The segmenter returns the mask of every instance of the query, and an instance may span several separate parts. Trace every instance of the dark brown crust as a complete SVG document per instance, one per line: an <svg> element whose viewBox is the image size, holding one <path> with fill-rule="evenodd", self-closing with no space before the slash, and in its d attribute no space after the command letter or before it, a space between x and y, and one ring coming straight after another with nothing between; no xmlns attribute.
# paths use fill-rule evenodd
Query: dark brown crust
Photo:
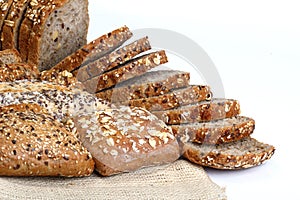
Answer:
<svg viewBox="0 0 300 200"><path fill-rule="evenodd" d="M153 111L152 113L167 124L172 125L187 123L200 122L216 120L220 119L229 118L236 116L240 113L240 106L237 100L223 99L214 99L210 102L204 102L192 105L185 106L175 109L163 111Z"/></svg>
<svg viewBox="0 0 300 200"><path fill-rule="evenodd" d="M106 71L110 70L118 66L119 65L124 63L135 57L137 55L141 53L151 49L151 46L148 40L148 37L145 37L130 44L113 52L102 57L97 60L90 63L72 72L75 77L80 81L83 82L88 80L89 79L101 74Z"/></svg>
<svg viewBox="0 0 300 200"><path fill-rule="evenodd" d="M0 64L11 64L9 63L4 63L1 61L1 57L4 57L10 55L14 57L15 61L15 63L19 63L23 61L22 60L19 53L16 49L5 49L7 50L0 51Z"/></svg>
<svg viewBox="0 0 300 200"><path fill-rule="evenodd" d="M5 0L5 2L1 3L0 6L0 29L2 33L2 29L4 22L4 21L6 18L8 14L10 8L13 2L13 0ZM0 50L2 50L2 44L3 40L2 35L0 32L1 37L0 42Z"/></svg>
<svg viewBox="0 0 300 200"><path fill-rule="evenodd" d="M107 72L97 77L95 77L83 83L86 88L88 92L93 93L99 92L100 91L111 87L116 85L117 84L137 76L141 75L145 73L149 70L155 67L165 63L168 62L167 57L165 53L165 51L161 50L163 51L154 52L137 58L133 60L128 62L114 70L110 71Z"/></svg>
<svg viewBox="0 0 300 200"><path fill-rule="evenodd" d="M218 169L235 170L240 169L244 169L257 166L262 164L273 156L275 149L273 146L266 144L259 143L262 145L264 146L264 151L259 153L248 152L241 156L224 154L221 152L216 153L211 151L210 153L205 154L201 154L201 147L195 148L190 145L185 145L184 150L183 157L194 163L204 166L213 168ZM252 141L256 139L250 138ZM258 142L258 141L255 142L260 143Z"/></svg>
<svg viewBox="0 0 300 200"><path fill-rule="evenodd" d="M2 64L0 67L0 82L13 82L17 80L26 80L24 79L30 80L34 80L39 78L39 71L36 66L23 63L16 63L12 64Z"/></svg>
<svg viewBox="0 0 300 200"><path fill-rule="evenodd" d="M224 126L220 127L216 126L216 128L212 127L208 127L204 124L203 126L190 124L184 125L174 125L170 126L174 134L180 141L185 142L193 142L201 144L218 144L227 143L240 140L240 139L248 137L252 134L255 128L255 121L250 118L240 116L236 116L237 121L241 121L240 123L232 124L229 126ZM217 120L212 123L222 123L223 120Z"/></svg>

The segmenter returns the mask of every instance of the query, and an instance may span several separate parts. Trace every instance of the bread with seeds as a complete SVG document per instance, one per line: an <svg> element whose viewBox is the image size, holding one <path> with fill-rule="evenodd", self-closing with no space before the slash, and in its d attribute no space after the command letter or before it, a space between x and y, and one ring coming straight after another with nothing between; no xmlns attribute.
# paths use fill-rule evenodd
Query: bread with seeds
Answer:
<svg viewBox="0 0 300 200"><path fill-rule="evenodd" d="M96 76L101 74L106 71L110 70L118 66L119 65L123 64L133 58L137 55L141 53L151 49L151 47L147 37L145 37L127 45L108 54L92 62L91 62L72 72L75 77L80 81L83 82Z"/></svg>
<svg viewBox="0 0 300 200"><path fill-rule="evenodd" d="M215 120L229 118L236 116L240 113L240 106L238 100L226 99L212 99L212 101L206 102L208 101L201 102L194 104L184 106L174 109L162 111L152 111L152 113L167 124L172 125L187 123L202 122Z"/></svg>
<svg viewBox="0 0 300 200"><path fill-rule="evenodd" d="M181 71L171 70L160 70L156 71L151 71L139 76L133 78L116 85L115 87L96 93L96 96L101 99L109 101L113 103L118 102L124 102L135 99L146 98L165 94L169 92L173 89L184 87L188 87L190 80L190 73Z"/></svg>
<svg viewBox="0 0 300 200"><path fill-rule="evenodd" d="M248 137L234 142L215 145L203 144L201 145L194 143L189 142L184 144L183 149L183 157L187 159L192 162L200 165L218 169L225 169L230 170L243 169L252 167L260 165L271 158L275 152L275 148L270 145L262 143L252 138Z"/></svg>
<svg viewBox="0 0 300 200"><path fill-rule="evenodd" d="M91 153L96 163L96 169L102 176L108 176L120 173L133 171L145 167L158 165L173 162L179 158L179 147L177 141L173 135L171 130L161 121L145 109L137 108L131 108L123 106L122 107L103 110L97 110L92 114L85 114L78 116L75 120L75 125L77 128L79 134L79 138Z"/></svg>
<svg viewBox="0 0 300 200"><path fill-rule="evenodd" d="M0 67L0 82L13 82L17 80L26 80L24 79L31 80L35 80L39 78L39 71L36 66L28 64L22 63L14 63L12 64L1 64Z"/></svg>
<svg viewBox="0 0 300 200"><path fill-rule="evenodd" d="M218 120L206 122L196 123L183 124L179 125L172 125L170 126L175 136L182 142L193 142L201 144L218 144L227 143L240 140L251 135L255 128L255 121L249 117L239 116Z"/></svg>
<svg viewBox="0 0 300 200"><path fill-rule="evenodd" d="M13 0L0 0L0 31L1 29L0 34L1 36L2 29L4 22L4 21L6 18L8 14L10 8L13 2ZM0 42L0 50L2 50L2 41L3 41L1 37Z"/></svg>
<svg viewBox="0 0 300 200"><path fill-rule="evenodd" d="M55 176L78 177L91 175L94 169L94 162L91 155L86 148L83 147L81 142L75 137L75 133L70 132L65 129L63 124L57 121L43 109L40 106L31 104L21 104L4 107L0 107L0 115L1 113L0 124L0 176Z"/></svg>
<svg viewBox="0 0 300 200"><path fill-rule="evenodd" d="M121 65L117 68L111 71L109 71L91 79L84 82L83 83L86 88L88 92L93 93L99 92L100 91L114 86L122 82L145 73L149 70L160 65L165 63L168 62L167 57L165 53L165 51L161 50L163 51L154 52L141 56L130 61L125 63L124 65Z"/></svg>
<svg viewBox="0 0 300 200"><path fill-rule="evenodd" d="M7 64L18 63L22 62L22 60L19 53L16 49L8 49L6 50L0 51L0 64Z"/></svg>

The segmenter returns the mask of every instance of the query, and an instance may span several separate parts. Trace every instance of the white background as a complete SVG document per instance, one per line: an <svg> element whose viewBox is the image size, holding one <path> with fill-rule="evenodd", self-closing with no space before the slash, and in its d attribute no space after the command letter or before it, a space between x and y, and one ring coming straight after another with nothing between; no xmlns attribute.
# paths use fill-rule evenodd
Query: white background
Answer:
<svg viewBox="0 0 300 200"><path fill-rule="evenodd" d="M178 32L187 36L199 44L208 54L215 64L221 76L225 90L226 97L240 100L243 115L253 117L256 121L256 129L253 137L267 143L273 144L277 150L273 158L263 166L241 171L230 171L206 170L213 181L226 188L227 195L229 200L254 199L300 199L298 183L300 179L298 163L299 158L298 147L300 136L299 128L300 124L299 94L300 80L300 5L295 1L265 1L261 0L241 1L234 1L228 0L224 1L165 1L161 0L143 1L123 1L119 0L109 1L90 0L90 18L89 41L120 26L127 25L130 29L151 28L163 28Z"/></svg>

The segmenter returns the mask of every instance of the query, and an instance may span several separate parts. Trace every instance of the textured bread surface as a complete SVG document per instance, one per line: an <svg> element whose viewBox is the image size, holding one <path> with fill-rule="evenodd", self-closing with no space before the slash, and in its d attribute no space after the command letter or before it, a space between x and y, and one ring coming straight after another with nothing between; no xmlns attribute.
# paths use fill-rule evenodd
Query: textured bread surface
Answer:
<svg viewBox="0 0 300 200"><path fill-rule="evenodd" d="M94 162L90 153L82 145L72 132L67 131L62 124L54 119L44 110L40 106L31 104L20 104L0 108L0 147L0 176L62 176L73 177L88 176L94 171Z"/></svg>
<svg viewBox="0 0 300 200"><path fill-rule="evenodd" d="M77 117L75 124L79 133L79 138L92 154L96 164L96 169L102 176L109 176L114 174L136 170L140 168L163 164L173 162L179 158L179 147L177 141L170 130L163 122L159 120L153 115L144 109L136 108L123 107L121 107L97 111L92 114L84 114Z"/></svg>
<svg viewBox="0 0 300 200"><path fill-rule="evenodd" d="M188 86L190 82L190 73L186 72L171 70L161 70L157 71L146 72L145 74L133 78L123 82L110 89L97 93L96 94L97 97L111 102L113 103L118 102L125 102L129 100L135 99L146 98L165 94L169 92L173 89L184 87Z"/></svg>
<svg viewBox="0 0 300 200"><path fill-rule="evenodd" d="M22 63L16 63L12 64L1 64L0 67L0 82L13 82L17 80L34 80L39 78L39 71L37 67L33 65Z"/></svg>
<svg viewBox="0 0 300 200"><path fill-rule="evenodd" d="M22 60L19 53L16 49L5 49L7 50L0 51L0 64L7 64L18 63L22 62Z"/></svg>
<svg viewBox="0 0 300 200"><path fill-rule="evenodd" d="M184 144L183 149L184 153L183 156L192 162L200 165L218 169L229 169L229 170L250 168L261 164L270 159L275 152L275 148L270 145L262 143L252 138L248 137L238 141L224 144L215 145L211 145L203 144L201 145L189 142Z"/></svg>
<svg viewBox="0 0 300 200"><path fill-rule="evenodd" d="M8 14L10 8L12 4L13 0L0 0L0 31L1 29L0 34L1 35L2 30L4 22L4 21L6 18ZM1 37L0 42L0 50L2 50L2 43L3 39Z"/></svg>

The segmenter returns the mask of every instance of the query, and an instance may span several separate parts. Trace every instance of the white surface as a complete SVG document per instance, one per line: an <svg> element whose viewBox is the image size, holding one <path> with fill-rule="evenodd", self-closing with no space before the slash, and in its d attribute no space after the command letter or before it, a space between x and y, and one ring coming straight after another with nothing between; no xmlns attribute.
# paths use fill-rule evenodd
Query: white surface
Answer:
<svg viewBox="0 0 300 200"><path fill-rule="evenodd" d="M263 166L247 170L230 172L226 171L207 170L211 178L218 184L226 187L228 199L232 200L249 199L300 199L297 183L300 179L299 170L297 166L298 154L297 146L300 138L299 126L300 78L300 18L299 5L294 1L188 1L164 1L160 0L144 1L108 1L90 0L90 14L91 20L89 34L89 40L93 39L102 34L125 24L132 29L145 28L165 28L184 34L198 43L209 55L217 67L223 81L226 97L240 100L243 115L253 117L256 121L256 129L253 136L262 141L275 145L277 150L273 158Z"/></svg>

